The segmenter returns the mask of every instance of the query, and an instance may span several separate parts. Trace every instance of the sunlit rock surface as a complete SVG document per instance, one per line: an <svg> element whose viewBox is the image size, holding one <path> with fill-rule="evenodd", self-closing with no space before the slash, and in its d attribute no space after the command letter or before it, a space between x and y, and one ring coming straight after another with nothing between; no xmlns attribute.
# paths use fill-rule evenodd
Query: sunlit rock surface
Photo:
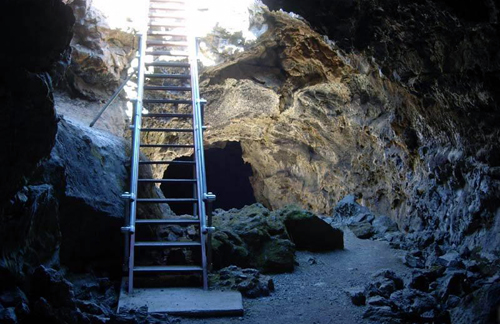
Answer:
<svg viewBox="0 0 500 324"><path fill-rule="evenodd" d="M72 56L70 68L66 75L69 89L78 95L91 99L109 96L127 75L127 71L135 54L134 27L130 22L127 26L127 15L121 9L116 11L123 15L116 19L116 15L106 16L104 12L100 10L101 1L94 2L86 0L69 1L76 18L75 29L75 35L71 42L72 50ZM128 14L133 17L133 13Z"/></svg>
<svg viewBox="0 0 500 324"><path fill-rule="evenodd" d="M278 208L289 203L297 203L325 214L331 214L334 206L341 198L349 193L363 193L364 201L382 213L396 213L400 204L395 202L404 200L402 168L411 158L403 140L397 136L391 125L391 117L402 104L401 99L410 104L413 98L376 75L359 74L352 66L348 65L339 51L310 29L306 24L283 13L268 13L267 17L271 28L253 48L226 63L206 71L202 76L202 92L209 102L207 109L207 123L212 127L206 136L209 143L232 140L241 142L244 160L252 165L254 172L252 182L257 199L272 208Z"/></svg>

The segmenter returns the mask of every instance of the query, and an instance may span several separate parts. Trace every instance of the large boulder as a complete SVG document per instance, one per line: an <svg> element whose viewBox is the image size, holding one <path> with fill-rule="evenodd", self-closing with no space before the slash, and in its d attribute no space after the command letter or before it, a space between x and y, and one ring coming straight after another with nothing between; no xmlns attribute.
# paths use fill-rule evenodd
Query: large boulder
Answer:
<svg viewBox="0 0 500 324"><path fill-rule="evenodd" d="M466 298L463 299L457 307L451 310L451 317L452 323L458 324L475 323L497 323L500 310L500 283L497 283L485 285Z"/></svg>
<svg viewBox="0 0 500 324"><path fill-rule="evenodd" d="M60 186L60 224L62 237L60 254L61 262L74 269L81 269L90 263L97 262L103 264L116 264L120 259L123 251L122 246L123 238L119 228L124 224L124 209L125 205L121 195L126 189L128 174L125 166L128 160L127 153L128 149L125 141L106 133L91 129L70 120L62 119L59 124L59 129L56 140L56 144L51 154L51 158L41 168L39 182L44 183L54 183L54 186Z"/></svg>
<svg viewBox="0 0 500 324"><path fill-rule="evenodd" d="M218 210L214 216L213 221L216 231L213 236L212 243L214 254L213 259L215 267L219 268L231 265L236 265L242 267L252 267L265 272L288 272L294 269L294 256L296 248L313 251L328 251L343 248L343 232L339 229L334 228L314 214L295 207L288 207L272 212L260 204L254 204L245 207L240 210L233 209L226 212Z"/></svg>
<svg viewBox="0 0 500 324"><path fill-rule="evenodd" d="M289 238L285 228L276 215L272 215L262 204L254 204L245 207L240 210L233 209L226 212L220 211L213 216L213 223L217 230L212 240L214 267L220 268L232 265L255 268L265 272L289 272L293 270L295 249Z"/></svg>
<svg viewBox="0 0 500 324"><path fill-rule="evenodd" d="M284 222L287 231L292 241L298 249L313 251L329 251L344 248L343 235L343 231L330 225L311 212L305 211L298 208L285 208L277 212L280 216L284 218Z"/></svg>
<svg viewBox="0 0 500 324"><path fill-rule="evenodd" d="M0 259L0 272L8 284L10 276L24 276L26 270L48 260L59 260L73 270L82 270L87 266L94 266L108 270L119 271L123 252L123 237L119 228L124 225L125 202L120 195L128 189L129 146L127 142L106 132L93 129L69 119L62 118L59 123L55 145L48 160L43 163L35 172L29 186L18 192L5 208L0 229L0 242L4 258ZM171 215L170 209L166 206L151 205L138 207L138 218L160 218ZM163 197L160 190L150 183L139 186L140 194L146 197ZM140 174L144 177L151 177L151 170L146 167L140 167ZM146 236L156 235L156 230L144 231Z"/></svg>

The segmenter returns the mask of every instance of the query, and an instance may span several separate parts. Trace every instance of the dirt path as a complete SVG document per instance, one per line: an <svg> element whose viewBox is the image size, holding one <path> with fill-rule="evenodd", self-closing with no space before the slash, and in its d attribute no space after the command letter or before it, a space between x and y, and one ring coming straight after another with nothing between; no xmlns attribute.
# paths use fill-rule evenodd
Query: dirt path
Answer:
<svg viewBox="0 0 500 324"><path fill-rule="evenodd" d="M245 315L239 318L181 319L181 324L200 324L204 323L217 324L239 323L252 324L326 324L330 323L343 324L366 323L362 318L364 307L357 307L352 304L344 289L364 285L369 282L372 274L380 269L391 269L404 278L411 270L402 264L401 258L402 252L390 249L386 242L366 240L361 240L355 237L350 230L344 229L345 250L326 253L297 252L297 260L299 264L293 273L289 274L272 275L276 290L271 296L257 299L244 299Z"/></svg>

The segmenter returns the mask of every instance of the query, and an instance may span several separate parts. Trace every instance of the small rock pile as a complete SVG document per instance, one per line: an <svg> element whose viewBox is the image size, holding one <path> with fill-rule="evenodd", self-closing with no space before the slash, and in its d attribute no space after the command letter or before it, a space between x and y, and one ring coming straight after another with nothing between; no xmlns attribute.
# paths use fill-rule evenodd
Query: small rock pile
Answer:
<svg viewBox="0 0 500 324"><path fill-rule="evenodd" d="M341 201L336 208L336 222L347 226L358 238L365 239L369 238L389 241L391 247L407 250L403 263L414 270L406 283L392 271L386 270L373 274L373 282L366 286L353 288L348 291L354 305L368 306L364 313L364 318L381 323L410 323L421 322L444 323L494 323L497 319L500 302L500 276L498 270L498 265L481 257L464 246L460 248L448 245L446 234L439 231L431 232L427 231L417 232L402 235L393 221L384 216L375 216L366 208L356 203L354 196L348 196Z"/></svg>
<svg viewBox="0 0 500 324"><path fill-rule="evenodd" d="M354 288L348 291L354 304L358 306L367 305L363 318L380 323L404 323L427 322L444 323L449 322L449 319L444 311L443 305L439 302L436 296L411 284L405 286L403 279L399 277L393 272L389 270L382 270L373 275L373 281L364 288Z"/></svg>
<svg viewBox="0 0 500 324"><path fill-rule="evenodd" d="M135 324L144 324L175 323L168 316L148 314L147 307L116 314L115 310L117 305L117 284L106 278L95 278L88 275L78 278L72 283L64 278L60 272L40 265L34 271L24 292L18 286L3 290L0 296L0 324L33 323L76 324L116 324L120 323Z"/></svg>
<svg viewBox="0 0 500 324"><path fill-rule="evenodd" d="M243 296L250 298L255 298L263 296L269 296L270 292L274 291L274 282L269 276L261 275L259 271L255 269L249 269L251 268L244 269L234 266L229 266L210 275L210 281L211 287L216 287L222 289L226 289L237 290L241 292Z"/></svg>
<svg viewBox="0 0 500 324"><path fill-rule="evenodd" d="M402 234L399 232L397 224L390 218L384 215L378 216L375 215L367 208L358 204L354 195L348 195L340 201L336 207L333 222L343 225L347 225L350 230L360 239L367 239L372 238L383 239L391 242L391 241L399 239Z"/></svg>
<svg viewBox="0 0 500 324"><path fill-rule="evenodd" d="M493 323L496 319L500 297L500 283L499 278L474 281L468 271L451 268L441 267L430 270L413 272L406 285L402 278L398 277L394 272L387 270L380 271L373 275L373 281L365 287L358 287L348 290L352 303L358 306L367 306L363 316L367 319L381 323L414 323L418 322L441 323Z"/></svg>

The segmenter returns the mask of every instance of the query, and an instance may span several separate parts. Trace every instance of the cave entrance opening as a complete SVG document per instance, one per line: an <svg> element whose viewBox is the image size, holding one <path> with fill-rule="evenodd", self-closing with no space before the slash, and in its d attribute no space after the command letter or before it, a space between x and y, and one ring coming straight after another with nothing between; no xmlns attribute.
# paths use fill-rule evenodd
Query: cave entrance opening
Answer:
<svg viewBox="0 0 500 324"><path fill-rule="evenodd" d="M256 202L253 189L250 182L250 178L253 174L250 163L245 163L242 157L242 150L240 142L226 142L223 146L215 148L209 148L205 150L205 161L207 184L208 191L216 194L217 198L212 207L227 210L233 208L241 208L245 206ZM193 197L194 185L190 183L172 183L168 182L161 185L161 189L166 197L185 198ZM163 176L164 179L194 179L193 168L183 165L173 164L168 167ZM170 206L173 212L178 215L187 214L193 214L193 210L192 205L188 204L177 203ZM193 161L193 156L179 157L174 161Z"/></svg>

